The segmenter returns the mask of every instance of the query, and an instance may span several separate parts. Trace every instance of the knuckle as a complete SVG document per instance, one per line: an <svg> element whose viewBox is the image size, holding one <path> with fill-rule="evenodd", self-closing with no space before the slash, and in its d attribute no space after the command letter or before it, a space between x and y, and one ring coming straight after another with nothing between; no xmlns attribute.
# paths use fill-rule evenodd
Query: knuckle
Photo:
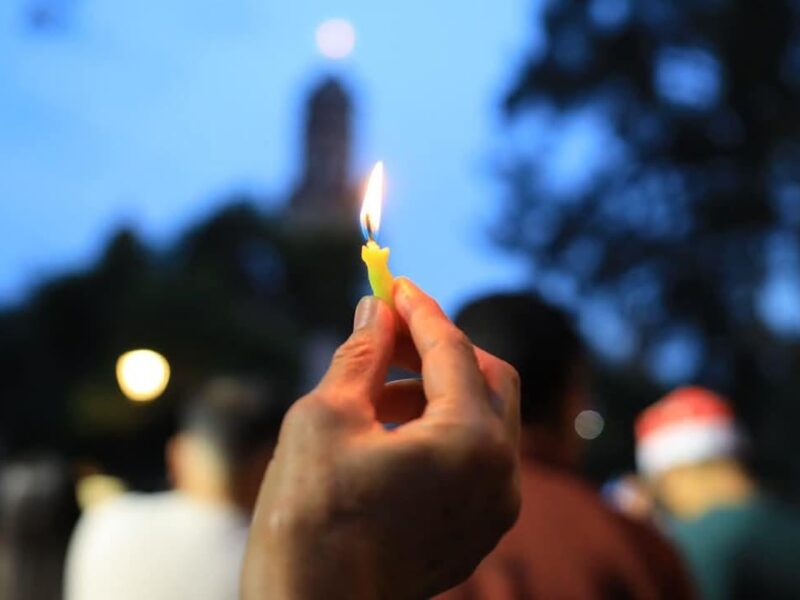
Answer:
<svg viewBox="0 0 800 600"><path fill-rule="evenodd" d="M473 346L470 340L464 332L455 327L447 327L436 340L438 344L449 349L461 352L473 352Z"/></svg>
<svg viewBox="0 0 800 600"><path fill-rule="evenodd" d="M415 437L412 443L406 443L395 448L395 460L397 465L412 465L414 469L421 469L427 472L447 472L449 468L446 459L448 455L446 445L441 437L434 430Z"/></svg>
<svg viewBox="0 0 800 600"><path fill-rule="evenodd" d="M326 400L323 394L312 392L294 403L287 413L284 420L284 427L290 431L306 430L312 433L326 431L339 422L341 411L332 403Z"/></svg>
<svg viewBox="0 0 800 600"><path fill-rule="evenodd" d="M493 375L496 379L503 383L503 388L518 395L521 388L521 378L516 368L508 362L493 355L490 368Z"/></svg>
<svg viewBox="0 0 800 600"><path fill-rule="evenodd" d="M450 433L450 445L457 463L463 468L473 471L486 472L498 477L506 478L514 471L516 464L515 451L500 426L483 422L478 422L471 424L462 424Z"/></svg>
<svg viewBox="0 0 800 600"><path fill-rule="evenodd" d="M368 337L357 333L338 348L334 354L333 362L345 366L348 372L358 373L368 368L375 360L376 351L373 343Z"/></svg>
<svg viewBox="0 0 800 600"><path fill-rule="evenodd" d="M516 478L518 461L515 449L505 436L489 431L473 442L472 456L477 468L482 472L482 476L495 485L497 489L504 491L512 485Z"/></svg>
<svg viewBox="0 0 800 600"><path fill-rule="evenodd" d="M438 316L441 312L441 309L437 302L431 297L426 295L418 295L413 302L408 304L408 312L411 317L421 317L425 318Z"/></svg>
<svg viewBox="0 0 800 600"><path fill-rule="evenodd" d="M508 380L511 387L518 396L521 389L521 378L517 369L508 362L502 361L501 366L504 377Z"/></svg>
<svg viewBox="0 0 800 600"><path fill-rule="evenodd" d="M294 429L298 424L303 422L305 418L304 414L306 411L306 407L308 404L308 396L304 396L296 401L290 406L285 415L283 421L283 429Z"/></svg>
<svg viewBox="0 0 800 600"><path fill-rule="evenodd" d="M441 439L436 436L425 438L421 438L414 445L412 450L415 463L425 465L437 462L437 457L441 456L442 450Z"/></svg>

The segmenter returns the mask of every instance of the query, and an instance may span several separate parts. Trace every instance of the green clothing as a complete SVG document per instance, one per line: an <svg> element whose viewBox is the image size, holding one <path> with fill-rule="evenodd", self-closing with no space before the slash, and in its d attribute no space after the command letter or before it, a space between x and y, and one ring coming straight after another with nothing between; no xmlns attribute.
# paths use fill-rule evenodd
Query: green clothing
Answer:
<svg viewBox="0 0 800 600"><path fill-rule="evenodd" d="M800 599L800 512L778 502L764 498L757 498L743 504L716 508L693 520L674 522L672 532L674 540L692 573L702 598L709 600L750 599L757 600Z"/></svg>

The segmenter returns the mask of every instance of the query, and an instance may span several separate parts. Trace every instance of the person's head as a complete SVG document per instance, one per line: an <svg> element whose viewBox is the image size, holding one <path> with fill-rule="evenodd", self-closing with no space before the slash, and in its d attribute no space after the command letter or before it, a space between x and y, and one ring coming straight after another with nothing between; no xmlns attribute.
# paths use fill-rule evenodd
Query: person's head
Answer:
<svg viewBox="0 0 800 600"><path fill-rule="evenodd" d="M259 381L228 378L218 378L209 382L187 404L183 412L178 433L170 440L167 450L168 467L175 488L199 499L234 504L249 511L254 504L265 468L271 456L287 406L285 402L273 395L267 385Z"/></svg>
<svg viewBox="0 0 800 600"><path fill-rule="evenodd" d="M0 598L7 600L56 600L61 598L63 564L70 535L79 515L74 485L69 467L58 458L42 456L11 461L0 469Z"/></svg>
<svg viewBox="0 0 800 600"><path fill-rule="evenodd" d="M725 398L703 387L683 387L673 391L643 411L637 419L635 426L637 467L640 474L647 482L661 504L674 515L682 517L693 517L718 504L737 502L752 494L753 486L740 460L744 438L736 423L733 411Z"/></svg>
<svg viewBox="0 0 800 600"><path fill-rule="evenodd" d="M474 301L462 308L456 318L456 324L467 334L474 344L510 363L518 370L522 381L521 400L521 419L524 427L535 432L540 440L546 439L561 460L575 462L583 443L574 431L574 419L588 404L585 351L579 337L566 315L531 293L504 293L487 296Z"/></svg>

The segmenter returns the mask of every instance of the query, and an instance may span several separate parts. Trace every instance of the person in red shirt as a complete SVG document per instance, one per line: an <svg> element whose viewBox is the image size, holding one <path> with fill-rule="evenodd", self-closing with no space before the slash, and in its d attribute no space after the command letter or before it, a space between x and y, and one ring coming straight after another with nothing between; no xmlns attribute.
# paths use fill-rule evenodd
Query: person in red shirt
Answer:
<svg viewBox="0 0 800 600"><path fill-rule="evenodd" d="M442 600L488 599L493 600L538 598L547 599L677 599L694 597L682 563L669 544L650 525L635 521L613 511L590 484L583 480L577 470L583 442L575 432L575 417L589 406L587 362L580 340L565 315L530 294L500 294L481 299L465 307L455 321L475 345L511 363L521 374L521 482L522 509L517 523L467 581L438 597Z"/></svg>

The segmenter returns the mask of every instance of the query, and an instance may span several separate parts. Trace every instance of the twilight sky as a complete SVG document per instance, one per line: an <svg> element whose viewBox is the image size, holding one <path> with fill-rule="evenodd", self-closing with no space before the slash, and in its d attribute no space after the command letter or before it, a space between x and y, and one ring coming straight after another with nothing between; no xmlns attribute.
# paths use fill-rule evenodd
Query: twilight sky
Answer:
<svg viewBox="0 0 800 600"><path fill-rule="evenodd" d="M155 243L168 241L186 224L201 217L232 191L249 190L282 199L298 175L302 100L314 82L329 71L344 77L356 99L356 173L364 176L373 160L384 159L388 176L382 240L392 247L393 270L414 277L451 311L467 298L485 289L514 287L522 279L523 267L493 250L486 234L501 196L490 165L504 133L497 105L536 34L530 0L507 0L500 3L410 0L388 4L362 0L277 2L265 0L185 0L126 2L115 0L50 0L49 4L75 7L63 13L63 22L43 32L26 27L23 10L32 0L5 0L0 9L0 302L15 301L41 277L91 261L114 227L128 223ZM323 59L313 40L317 25L329 17L349 18L356 30L355 52L342 62Z"/></svg>

